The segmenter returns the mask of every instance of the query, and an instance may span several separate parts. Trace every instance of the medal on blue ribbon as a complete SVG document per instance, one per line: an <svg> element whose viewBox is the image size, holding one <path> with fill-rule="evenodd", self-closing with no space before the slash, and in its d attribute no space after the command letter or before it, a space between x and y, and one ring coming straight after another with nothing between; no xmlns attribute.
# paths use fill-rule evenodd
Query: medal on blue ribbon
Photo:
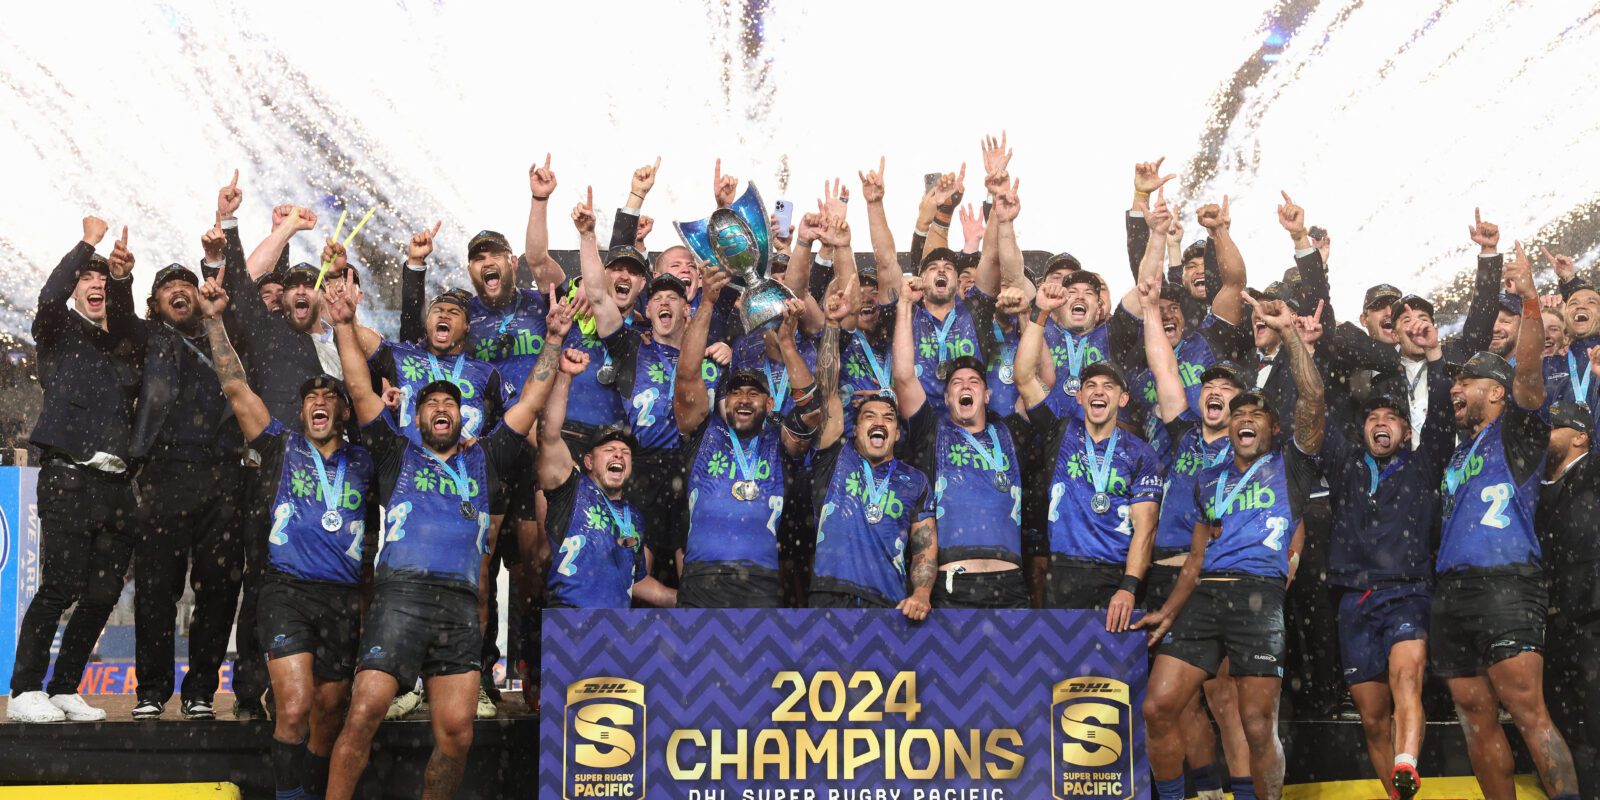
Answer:
<svg viewBox="0 0 1600 800"><path fill-rule="evenodd" d="M1082 382L1080 377L1087 348L1087 332L1081 339L1069 331L1064 331L1064 337L1063 342L1067 351L1067 365L1070 374L1064 381L1063 388L1066 395L1076 396L1081 389Z"/></svg>
<svg viewBox="0 0 1600 800"><path fill-rule="evenodd" d="M1246 470L1238 483L1224 494L1226 488L1227 470L1219 475L1214 494L1215 516L1220 522L1226 508L1230 506L1261 466L1272 460L1273 456L1269 454L1259 458Z"/></svg>
<svg viewBox="0 0 1600 800"><path fill-rule="evenodd" d="M1096 453L1093 440L1086 427L1083 435L1086 461L1095 492L1091 499L1091 510L1098 514L1106 514L1113 504L1107 491L1116 446L1118 442L1120 431L1114 427L1108 440L1103 459Z"/></svg>
<svg viewBox="0 0 1600 800"><path fill-rule="evenodd" d="M991 479L996 490L1002 493L1009 494L1011 487L1008 471L1002 468L1003 453L995 426L991 424L986 429L992 448L992 452L981 445L977 439L965 428L957 428L991 471Z"/></svg>
<svg viewBox="0 0 1600 800"><path fill-rule="evenodd" d="M448 380L459 388L461 386L460 379L466 360L465 353L458 355ZM433 353L428 353L427 357L430 364L430 375L434 381L445 380L439 360Z"/></svg>
<svg viewBox="0 0 1600 800"><path fill-rule="evenodd" d="M348 462L347 458L341 458L338 465L335 479L330 483L323 455L310 439L306 438L306 443L310 451L316 470L325 510L321 517L321 526L330 533L337 532L344 524L338 509L343 490Z"/></svg>
<svg viewBox="0 0 1600 800"><path fill-rule="evenodd" d="M889 470L881 484L875 482L873 468L866 458L857 454L860 459L863 478L867 485L866 497L867 503L865 514L866 521L870 524L876 524L882 520L884 516L883 504L889 488L891 481L899 462L891 460Z"/></svg>
<svg viewBox="0 0 1600 800"><path fill-rule="evenodd" d="M1445 473L1446 492L1443 501L1443 519L1450 519L1455 507L1457 491L1466 479L1466 471L1478 447L1489 428L1486 426L1475 438L1471 446L1459 463L1453 458Z"/></svg>
<svg viewBox="0 0 1600 800"><path fill-rule="evenodd" d="M596 489L605 504L612 519L618 530L618 535L616 541L619 547L632 550L638 548L640 540L637 534L632 518L631 510L620 511L597 485Z"/></svg>
<svg viewBox="0 0 1600 800"><path fill-rule="evenodd" d="M465 455L460 453L462 467L459 472L448 465L446 461L431 451L426 452L436 462L437 462L454 484L461 499L459 510L463 518L469 520L477 520L478 514L470 499L470 491L466 475Z"/></svg>
<svg viewBox="0 0 1600 800"><path fill-rule="evenodd" d="M754 460L760 441L760 434L753 438L748 454L744 449L735 431L729 426L725 431L730 442L740 479L733 482L731 489L732 496L737 500L748 501L756 499L759 495L759 488L755 478Z"/></svg>
<svg viewBox="0 0 1600 800"><path fill-rule="evenodd" d="M852 332L856 341L868 363L871 372L880 390L889 390L893 388L889 369L887 365L887 359L881 363L867 337L858 329Z"/></svg>

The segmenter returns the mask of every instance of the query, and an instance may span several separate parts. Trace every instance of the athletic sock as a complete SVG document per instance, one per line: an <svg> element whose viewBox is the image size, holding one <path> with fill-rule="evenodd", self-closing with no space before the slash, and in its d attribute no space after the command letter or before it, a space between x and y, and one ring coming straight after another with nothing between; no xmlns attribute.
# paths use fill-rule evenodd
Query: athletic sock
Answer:
<svg viewBox="0 0 1600 800"><path fill-rule="evenodd" d="M1184 800L1185 794L1185 780L1182 776L1169 780L1155 779L1156 797L1160 800Z"/></svg>
<svg viewBox="0 0 1600 800"><path fill-rule="evenodd" d="M1222 796L1222 785L1214 764L1191 768L1188 772L1188 777L1195 787L1198 797L1202 800L1219 800Z"/></svg>
<svg viewBox="0 0 1600 800"><path fill-rule="evenodd" d="M1417 759L1414 755L1403 753L1395 755L1394 766L1397 767L1404 765L1416 770L1417 764Z"/></svg>
<svg viewBox="0 0 1600 800"><path fill-rule="evenodd" d="M302 787L302 780L305 773L302 755L306 752L303 742L284 742L274 738L272 746L272 759L277 800L295 800L306 797Z"/></svg>
<svg viewBox="0 0 1600 800"><path fill-rule="evenodd" d="M304 782L306 797L312 800L320 800L325 793L330 767L330 756L320 756L309 750L309 745L303 756L306 767Z"/></svg>
<svg viewBox="0 0 1600 800"><path fill-rule="evenodd" d="M1230 776L1230 787L1234 800L1255 800L1257 799L1251 775L1244 776Z"/></svg>

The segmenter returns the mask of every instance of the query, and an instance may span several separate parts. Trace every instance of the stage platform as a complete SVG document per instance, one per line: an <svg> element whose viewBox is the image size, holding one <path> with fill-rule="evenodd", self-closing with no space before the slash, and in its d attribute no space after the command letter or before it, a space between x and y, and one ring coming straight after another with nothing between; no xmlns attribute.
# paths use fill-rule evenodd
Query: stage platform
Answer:
<svg viewBox="0 0 1600 800"><path fill-rule="evenodd" d="M133 695L95 696L90 701L109 710L106 722L38 725L0 723L0 785L115 783L234 783L246 798L272 798L270 758L271 721L239 722L232 720L234 695L218 694L215 722L184 721L174 700L160 721L134 722L131 718ZM505 694L496 719L479 722L460 798L532 798L536 797L537 718L514 692ZM1288 784L1347 782L1371 775L1358 722L1285 722L1283 729ZM407 719L382 725L359 798L417 798L424 768L432 743L425 705ZM1421 759L1426 777L1471 775L1460 728L1453 722L1430 722ZM1382 797L1380 784L1372 780L1361 783L1304 785L1288 794L1292 798L1338 800ZM1422 800L1479 798L1473 781L1437 782L1439 792L1424 790ZM1531 765L1516 733L1507 729L1516 750L1519 773L1531 773ZM1541 798L1540 793L1523 791L1522 798ZM1524 788L1538 787L1536 781L1522 783ZM9 699L0 697L0 712Z"/></svg>

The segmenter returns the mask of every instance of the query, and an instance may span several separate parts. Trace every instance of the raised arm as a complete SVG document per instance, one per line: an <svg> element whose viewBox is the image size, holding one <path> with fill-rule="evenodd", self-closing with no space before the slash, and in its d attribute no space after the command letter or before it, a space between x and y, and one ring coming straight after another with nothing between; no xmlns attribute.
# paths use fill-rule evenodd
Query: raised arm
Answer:
<svg viewBox="0 0 1600 800"><path fill-rule="evenodd" d="M891 376L900 413L905 419L911 419L926 402L926 393L916 373L917 362L914 338L914 313L922 294L922 278L912 277L897 301L898 305L892 343L891 364Z"/></svg>
<svg viewBox="0 0 1600 800"><path fill-rule="evenodd" d="M545 406L551 391L562 345L571 326L577 304L569 295L552 304L546 319L547 329L546 338L538 360L525 380L515 403L505 410L501 419L506 426L527 436L531 445L538 446L533 423ZM548 296L554 298L555 285L551 284Z"/></svg>
<svg viewBox="0 0 1600 800"><path fill-rule="evenodd" d="M957 206L963 199L966 164L963 162L948 184L943 181L936 187L934 216L927 228L926 245L928 250L947 247L949 242L949 228Z"/></svg>
<svg viewBox="0 0 1600 800"><path fill-rule="evenodd" d="M229 299L216 278L209 278L199 289L199 303L210 345L213 368L229 401L246 441L252 441L264 431L270 422L270 413L261 398L249 387L244 369L237 353L228 338L221 317Z"/></svg>
<svg viewBox="0 0 1600 800"><path fill-rule="evenodd" d="M843 322L853 314L852 293L842 290L832 293L826 298L825 323L817 350L816 390L822 402L822 415L817 447L824 450L837 442L844 430L844 415L843 402L839 395L840 342Z"/></svg>
<svg viewBox="0 0 1600 800"><path fill-rule="evenodd" d="M1136 318L1140 318L1142 314L1138 293L1138 287L1153 279L1160 281L1164 280L1165 245L1163 232L1170 222L1170 211L1163 196L1158 194L1157 200L1145 214L1145 221L1151 234L1146 241L1145 254L1139 265L1139 274L1137 284L1125 294L1121 300L1121 307Z"/></svg>
<svg viewBox="0 0 1600 800"><path fill-rule="evenodd" d="M702 302L691 318L685 332L683 344L679 354L679 364L691 367L676 370L673 397L674 416L680 433L687 435L698 429L710 413L710 397L699 368L705 356L712 318L715 314L714 303L707 300ZM721 270L706 264L701 273L702 290L712 293L707 297L715 297L729 282L728 276Z"/></svg>
<svg viewBox="0 0 1600 800"><path fill-rule="evenodd" d="M1293 310L1279 300L1258 301L1245 294L1246 301L1252 308L1256 317L1282 336L1282 346L1287 350L1290 369L1298 392L1293 419L1295 444L1306 455L1314 455L1320 452L1324 438L1326 419L1326 406L1321 375L1312 360L1309 350L1295 328L1296 318Z"/></svg>
<svg viewBox="0 0 1600 800"><path fill-rule="evenodd" d="M901 291L902 271L891 230L884 207L884 193L883 175L885 160L880 156L880 167L878 172L859 173L863 184L862 194L867 206L870 239L880 288L880 302L892 302ZM835 270L835 280L839 272Z"/></svg>
<svg viewBox="0 0 1600 800"><path fill-rule="evenodd" d="M317 215L307 207L293 207L281 222L277 223L272 231L249 255L246 262L247 269L246 284L252 284L255 279L276 269L281 255L285 252L289 242L300 231L313 229L317 222ZM229 286L231 294L238 295Z"/></svg>
<svg viewBox="0 0 1600 800"><path fill-rule="evenodd" d="M530 207L525 234L524 256L532 272L535 287L559 283L566 278L560 266L549 254L548 217L549 202L558 184L551 168L551 156L547 152L543 166L533 165L529 167Z"/></svg>
<svg viewBox="0 0 1600 800"><path fill-rule="evenodd" d="M596 336L601 339L608 337L623 325L623 312L618 309L610 296L596 238L592 187L588 187L587 202L576 205L571 214L572 221L579 235L579 257L583 291L588 299L596 325Z"/></svg>
<svg viewBox="0 0 1600 800"><path fill-rule="evenodd" d="M414 343L425 337L426 269L426 258L433 252L435 239L442 225L441 219L431 230L425 229L414 234L408 245L406 263L402 275L400 310L401 316L398 340L407 343Z"/></svg>
<svg viewBox="0 0 1600 800"><path fill-rule="evenodd" d="M1066 288L1056 281L1050 281L1040 286L1034 301L1037 310L1034 317L1025 321L1018 345L1014 366L1014 381L1025 408L1032 408L1045 400L1053 387L1040 377L1040 365L1045 356L1044 338L1045 324L1052 313L1066 303Z"/></svg>
<svg viewBox="0 0 1600 800"><path fill-rule="evenodd" d="M810 367L796 347L796 330L805 311L806 301L790 300L787 304L784 321L776 331L769 331L764 335L767 341L777 346L790 379L790 396L795 402L790 419L786 420L781 432L782 442L789 456L798 456L810 448L816 437L822 417L822 399L816 394L817 384ZM775 396L774 403L781 403L783 398ZM837 369L837 354L833 368Z"/></svg>
<svg viewBox="0 0 1600 800"><path fill-rule="evenodd" d="M363 379L369 372L367 357L361 349L356 330L356 304L348 293L348 284L343 282L330 287L324 298L324 311L333 326L343 374L351 378L345 382L357 423L364 426L378 418L386 408L382 398L373 390L372 381Z"/></svg>
<svg viewBox="0 0 1600 800"><path fill-rule="evenodd" d="M537 471L540 488L547 491L557 488L567 480L576 464L563 438L562 432L573 378L588 368L589 355L581 350L572 349L566 351L562 356L538 432Z"/></svg>
<svg viewBox="0 0 1600 800"><path fill-rule="evenodd" d="M1477 256L1473 292L1459 335L1467 354L1488 349L1500 306L1499 299L1504 261L1498 250L1500 235L1497 224L1482 221L1479 209L1475 208L1475 224L1468 230L1472 241L1480 246L1480 252ZM1559 278L1561 271L1558 263L1556 270Z"/></svg>
<svg viewBox="0 0 1600 800"><path fill-rule="evenodd" d="M1179 365L1171 343L1165 334L1159 312L1160 283L1153 279L1138 285L1137 289L1143 311L1143 332L1146 366L1150 371L1156 386L1158 414L1163 422L1170 422L1187 410L1187 396L1179 372Z"/></svg>
<svg viewBox="0 0 1600 800"><path fill-rule="evenodd" d="M1543 406L1546 394L1542 368L1543 332L1537 291L1532 276L1531 264L1520 241L1515 244L1515 260L1504 266L1507 288L1520 296L1523 301L1523 310L1515 353L1515 368L1512 391L1513 399L1521 409L1536 410Z"/></svg>
<svg viewBox="0 0 1600 800"><path fill-rule="evenodd" d="M1197 210L1197 218L1200 225L1207 229L1215 249L1220 275L1220 284L1211 301L1212 312L1220 319L1234 325L1240 325L1244 319L1242 297L1247 281L1245 263L1236 242L1231 238L1231 220L1228 195L1224 195L1221 204L1208 204Z"/></svg>
<svg viewBox="0 0 1600 800"><path fill-rule="evenodd" d="M97 217L89 216L82 220L83 237L63 258L49 275L40 290L39 299L31 329L36 345L45 346L64 331L71 320L71 313L66 304L72 295L77 283L79 270L89 263L95 248L104 238L108 230L107 222Z"/></svg>

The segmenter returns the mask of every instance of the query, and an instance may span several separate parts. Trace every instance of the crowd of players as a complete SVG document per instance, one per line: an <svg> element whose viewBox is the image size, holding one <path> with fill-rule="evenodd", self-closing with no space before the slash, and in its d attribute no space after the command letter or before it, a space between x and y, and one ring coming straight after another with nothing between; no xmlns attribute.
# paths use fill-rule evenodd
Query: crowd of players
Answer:
<svg viewBox="0 0 1600 800"><path fill-rule="evenodd" d="M34 328L46 404L31 439L43 454L39 496L43 582L21 625L8 716L30 722L104 718L75 692L86 658L134 566L140 719L160 718L173 693L174 605L187 580L196 597L182 715L207 719L237 607L239 714L256 715L269 685L277 796L351 797L381 720L415 706L422 678L436 739L424 796L449 796L460 782L475 715L494 712L479 677L494 661L493 604L517 604L525 656L536 665L538 609L633 606L894 608L915 623L942 608L1105 609L1107 629L1145 631L1154 655L1144 712L1157 797L1279 797L1285 768L1276 723L1288 640L1284 600L1307 541L1323 540L1341 661L1377 773L1396 798L1419 791L1425 674L1446 681L1486 797L1513 797L1511 752L1498 712L1507 711L1552 798L1576 798L1600 740L1600 555L1595 526L1600 469L1590 458L1600 353L1600 296L1565 257L1550 256L1558 293L1540 298L1528 256L1502 259L1498 227L1476 218L1474 290L1458 334L1442 341L1430 301L1383 284L1368 289L1354 322L1338 320L1329 292L1329 239L1285 193L1277 212L1293 267L1250 289L1226 197L1193 213L1205 235L1187 246L1158 161L1136 165L1125 230L1133 289L1116 298L1103 277L1064 252L1029 270L1012 227L1022 207L1005 139L984 138L982 207L962 206L966 168L928 182L907 256L898 252L884 209L884 164L860 176L872 257L857 265L848 191L837 183L775 243L774 275L794 293L776 327L745 331L739 289L682 245L646 256L652 220L641 213L661 162L636 170L604 251L597 241L593 194L572 210L581 274L570 278L550 254L549 202L557 183L548 158L528 171L531 200L522 258L503 234L481 231L465 247L471 286L424 299L437 225L408 242L398 332L392 339L360 322L361 278L332 239L317 264L286 265L289 241L319 223L306 207L278 206L267 239L245 251L237 176L221 190L199 273L176 263L155 272L143 319L135 313L128 229L99 257L109 226L94 216L42 288ZM715 205L731 205L739 185L718 162ZM47 687L51 642L63 612L75 604ZM499 565L511 570L513 597L494 598ZM1308 530L1308 506L1332 509Z"/></svg>

